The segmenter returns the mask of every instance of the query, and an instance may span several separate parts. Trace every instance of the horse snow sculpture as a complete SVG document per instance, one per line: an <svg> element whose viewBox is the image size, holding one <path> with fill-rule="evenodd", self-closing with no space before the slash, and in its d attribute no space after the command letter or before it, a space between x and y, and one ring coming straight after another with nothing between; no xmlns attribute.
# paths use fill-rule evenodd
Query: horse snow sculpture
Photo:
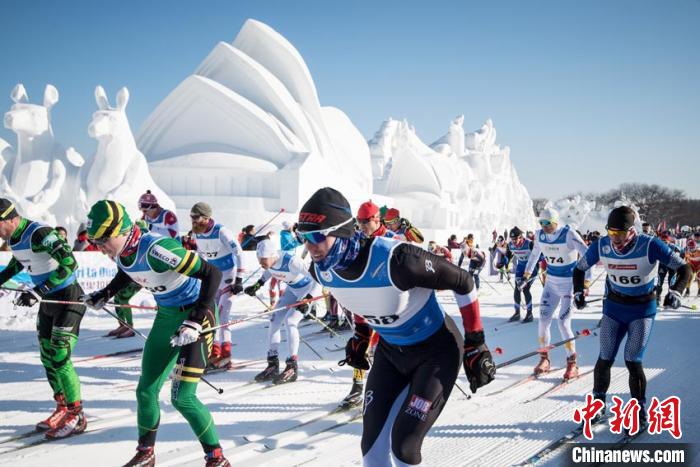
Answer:
<svg viewBox="0 0 700 467"><path fill-rule="evenodd" d="M28 96L23 85L19 82L12 91L11 98L15 103L4 117L4 126L17 134L17 148L13 160L6 161L5 175L0 182L0 191L18 204L22 213L28 217L55 225L64 225L70 230L74 229L85 214L84 195L81 196L79 180L81 168L84 162L82 156L72 148L66 150L55 140L51 124L50 110L59 100L58 90L51 83L46 86L42 105L29 103Z"/></svg>
<svg viewBox="0 0 700 467"><path fill-rule="evenodd" d="M156 196L162 206L168 209L174 209L174 204L166 194L157 186L151 177L145 157L137 148L125 111L129 98L128 88L122 87L118 92L116 98L116 108L110 107L106 93L100 85L95 88L95 98L98 109L94 114L88 128L88 135L98 140L98 147L86 180L87 200L89 205L101 199L113 199L123 204L132 215L139 213L137 204L139 196L149 190Z"/></svg>

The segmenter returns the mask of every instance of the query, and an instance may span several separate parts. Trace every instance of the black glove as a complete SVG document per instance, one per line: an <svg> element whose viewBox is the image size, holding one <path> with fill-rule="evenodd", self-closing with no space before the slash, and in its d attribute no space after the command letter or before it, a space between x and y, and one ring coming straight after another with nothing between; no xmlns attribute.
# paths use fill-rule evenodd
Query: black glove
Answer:
<svg viewBox="0 0 700 467"><path fill-rule="evenodd" d="M340 361L339 365L347 364L354 368L364 370L370 369L369 359L367 357L367 351L370 342L371 330L367 324L358 323L356 326L354 335L347 341L345 349L346 355L345 359Z"/></svg>
<svg viewBox="0 0 700 467"><path fill-rule="evenodd" d="M82 295L78 300L83 302L90 308L94 310L98 310L102 309L112 296L106 288L88 294Z"/></svg>
<svg viewBox="0 0 700 467"><path fill-rule="evenodd" d="M307 316L310 310L310 308L308 302L304 302L306 303L301 303L300 305L296 306L296 309L301 312L304 316ZM303 299L304 300L309 300L314 298L311 294L307 294Z"/></svg>
<svg viewBox="0 0 700 467"><path fill-rule="evenodd" d="M236 276L234 284L231 287L231 294L233 295L237 295L244 291L242 284L242 278Z"/></svg>
<svg viewBox="0 0 700 467"><path fill-rule="evenodd" d="M670 290L667 294L664 299L664 304L663 302L664 307L670 307L674 309L680 308L681 304L681 295L679 291L674 290Z"/></svg>
<svg viewBox="0 0 700 467"><path fill-rule="evenodd" d="M249 295L250 296L255 296L256 292L262 287L262 282L258 281L252 285L247 287L243 290L245 294Z"/></svg>
<svg viewBox="0 0 700 467"><path fill-rule="evenodd" d="M14 305L24 307L31 307L35 305L39 300L36 294L31 292L27 290L22 292L14 301Z"/></svg>
<svg viewBox="0 0 700 467"><path fill-rule="evenodd" d="M495 377L496 367L492 359L491 354L484 341L484 335L482 330L476 332L466 333L464 349L463 364L467 378L470 384L470 390L475 394L477 389L491 382Z"/></svg>
<svg viewBox="0 0 700 467"><path fill-rule="evenodd" d="M574 301L575 307L579 310L580 310L586 307L586 298L583 292L576 292L574 295Z"/></svg>

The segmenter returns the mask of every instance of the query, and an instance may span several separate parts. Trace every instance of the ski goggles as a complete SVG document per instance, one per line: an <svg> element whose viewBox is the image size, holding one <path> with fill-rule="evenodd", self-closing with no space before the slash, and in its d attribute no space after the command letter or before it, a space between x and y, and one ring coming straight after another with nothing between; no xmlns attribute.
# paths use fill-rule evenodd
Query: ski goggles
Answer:
<svg viewBox="0 0 700 467"><path fill-rule="evenodd" d="M140 204L139 205L139 209L143 210L146 209L152 209L158 206L157 204L146 203L142 203Z"/></svg>
<svg viewBox="0 0 700 467"><path fill-rule="evenodd" d="M608 236L613 237L623 238L627 236L630 230L629 229L625 230L613 229L608 228L607 231Z"/></svg>
<svg viewBox="0 0 700 467"><path fill-rule="evenodd" d="M90 238L88 239L89 243L91 243L96 246L102 246L106 244L106 242L112 237L103 237L99 238Z"/></svg>
<svg viewBox="0 0 700 467"><path fill-rule="evenodd" d="M335 231L349 223L354 221L354 218L351 218L346 221L342 223L325 229L319 230L314 231L304 232L297 230L298 236L305 242L313 244L318 244L324 242L329 234Z"/></svg>
<svg viewBox="0 0 700 467"><path fill-rule="evenodd" d="M553 224L550 220L542 219L540 221L539 219L539 224L544 227L547 226L549 226Z"/></svg>
<svg viewBox="0 0 700 467"><path fill-rule="evenodd" d="M398 224L400 221L400 219L399 218L395 218L390 220L385 220L385 224L390 225Z"/></svg>

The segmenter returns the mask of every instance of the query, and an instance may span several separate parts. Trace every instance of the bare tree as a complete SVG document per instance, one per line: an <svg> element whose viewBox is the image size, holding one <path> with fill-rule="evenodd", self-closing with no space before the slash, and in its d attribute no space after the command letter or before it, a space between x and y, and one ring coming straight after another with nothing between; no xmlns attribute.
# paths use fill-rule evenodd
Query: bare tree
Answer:
<svg viewBox="0 0 700 467"><path fill-rule="evenodd" d="M683 190L672 189L655 184L627 183L623 183L617 188L601 194L595 200L602 205L610 205L618 200L627 200L637 206L641 217L645 220L653 224L657 224L676 215L680 203L687 200L687 197Z"/></svg>

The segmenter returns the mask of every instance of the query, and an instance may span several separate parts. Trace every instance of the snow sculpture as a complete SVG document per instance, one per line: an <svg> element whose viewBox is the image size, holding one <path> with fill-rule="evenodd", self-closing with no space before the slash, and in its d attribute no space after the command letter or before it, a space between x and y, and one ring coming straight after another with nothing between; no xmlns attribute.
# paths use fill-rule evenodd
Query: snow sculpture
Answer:
<svg viewBox="0 0 700 467"><path fill-rule="evenodd" d="M21 213L30 218L54 225L59 224L65 226L72 235L86 212L85 199L79 183L80 173L84 160L80 154L72 148L66 150L55 140L51 125L50 110L59 101L59 93L53 85L49 84L45 88L43 105L29 103L25 87L21 83L16 85L11 94L11 98L15 103L4 117L4 126L17 134L17 148L12 160L7 160L7 154L12 152L6 147L3 151L3 159L6 164L3 176L0 180L2 195L11 199L18 205Z"/></svg>
<svg viewBox="0 0 700 467"><path fill-rule="evenodd" d="M551 200L547 202L545 206L556 209L562 222L570 225L583 233L597 231L604 234L609 212L614 208L622 205L626 205L631 207L638 212L638 207L623 197L617 200L610 205L601 205L595 201L586 198L580 195L576 195L555 200ZM636 225L638 230L641 231L641 222L638 215Z"/></svg>
<svg viewBox="0 0 700 467"><path fill-rule="evenodd" d="M332 186L344 192L350 199L363 200L373 191L369 151L363 137L343 112L333 107L321 107L311 74L298 51L278 33L258 21L248 19L232 44L219 43L196 69L164 99L145 121L137 136L137 143L149 162L154 179L175 200L179 214L184 215L195 202L205 200L212 206L217 219L235 228L251 223L264 222L282 208L289 213L289 220L307 198L321 185Z"/></svg>
<svg viewBox="0 0 700 467"><path fill-rule="evenodd" d="M122 87L118 92L116 98L116 107L110 107L107 96L101 85L95 88L95 98L98 110L93 114L91 122L88 127L88 134L99 142L86 180L87 201L89 206L101 199L113 199L123 204L131 215L139 217L138 198L149 189L157 197L160 205L168 209L175 209L174 203L156 184L151 177L145 157L137 147L125 111L129 98L128 88Z"/></svg>
<svg viewBox="0 0 700 467"><path fill-rule="evenodd" d="M491 238L491 232L495 229L500 232L515 225L524 230L535 228L535 222L531 199L510 162L510 149L495 144L496 130L490 118L477 132L464 135L462 115L451 122L447 133L428 147L417 136L414 128L407 123L390 119L385 121L369 143L375 184L375 193L392 197L397 208L417 226L427 232L428 238L440 239L447 234L473 232L483 244Z"/></svg>

